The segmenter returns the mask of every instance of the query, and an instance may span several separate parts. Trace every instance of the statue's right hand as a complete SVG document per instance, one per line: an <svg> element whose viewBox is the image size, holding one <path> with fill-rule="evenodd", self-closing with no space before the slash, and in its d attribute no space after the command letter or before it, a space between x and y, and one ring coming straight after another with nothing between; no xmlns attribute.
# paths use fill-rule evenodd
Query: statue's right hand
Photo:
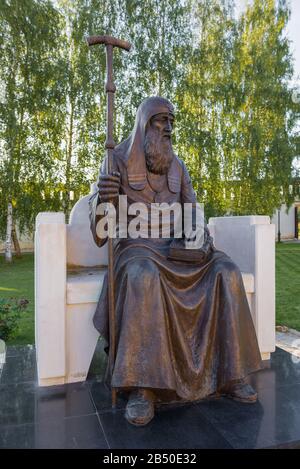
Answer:
<svg viewBox="0 0 300 469"><path fill-rule="evenodd" d="M99 193L101 202L107 202L116 203L120 188L120 173L114 170L111 174L105 175L100 175L99 179L98 184Z"/></svg>

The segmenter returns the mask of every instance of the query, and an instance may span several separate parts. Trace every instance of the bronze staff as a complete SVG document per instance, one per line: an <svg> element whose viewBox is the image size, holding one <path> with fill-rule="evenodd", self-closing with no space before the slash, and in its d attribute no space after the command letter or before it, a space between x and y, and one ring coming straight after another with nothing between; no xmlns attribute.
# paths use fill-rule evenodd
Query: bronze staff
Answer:
<svg viewBox="0 0 300 469"><path fill-rule="evenodd" d="M105 146L107 157L107 174L111 174L112 170L112 156L115 145L113 137L113 123L114 101L114 95L116 88L113 79L113 47L118 47L127 51L129 51L131 47L131 43L106 35L101 36L91 36L86 39L89 46L99 44L105 44L106 48L106 68L107 70L106 85L105 89L107 94L107 128ZM116 343L115 316L114 282L113 261L113 241L110 236L108 239L108 287L109 309L109 319L110 339L109 356L111 371L112 375L115 361ZM112 407L116 407L116 389L112 387Z"/></svg>

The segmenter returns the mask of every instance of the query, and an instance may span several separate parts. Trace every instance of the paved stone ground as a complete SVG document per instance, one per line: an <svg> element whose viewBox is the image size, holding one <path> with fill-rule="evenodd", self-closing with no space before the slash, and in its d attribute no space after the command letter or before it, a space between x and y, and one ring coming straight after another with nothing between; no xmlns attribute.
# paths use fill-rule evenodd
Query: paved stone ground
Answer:
<svg viewBox="0 0 300 469"><path fill-rule="evenodd" d="M103 383L103 372L105 364L105 357L99 342L86 382L73 384L40 388L37 383L35 350L33 346L8 348L0 377L0 448L69 448L142 449L245 448L300 448L300 362L294 360L295 356L278 347L272 355L270 361L265 363L265 368L249 376L248 380L258 392L259 400L253 404L244 404L224 398L216 399L206 399L200 402L177 407L166 406L158 410L152 422L146 427L138 428L131 425L123 418L126 401L122 396L118 396L117 410L112 411L111 407L110 394Z"/></svg>
<svg viewBox="0 0 300 469"><path fill-rule="evenodd" d="M300 332L292 329L287 329L287 331L285 332L281 332L277 331L276 334L276 346L290 353L294 358L295 356L295 361L300 361Z"/></svg>

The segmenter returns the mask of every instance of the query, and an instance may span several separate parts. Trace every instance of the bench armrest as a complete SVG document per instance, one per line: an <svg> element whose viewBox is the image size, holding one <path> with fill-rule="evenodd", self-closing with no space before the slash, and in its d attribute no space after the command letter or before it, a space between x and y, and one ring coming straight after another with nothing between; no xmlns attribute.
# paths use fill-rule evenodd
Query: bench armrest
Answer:
<svg viewBox="0 0 300 469"><path fill-rule="evenodd" d="M60 378L64 383L65 369L65 323L66 287L66 232L65 217L63 213L47 212L38 214L36 220L35 243L35 331L38 375L39 383L47 382L56 377L56 384L58 384Z"/></svg>
<svg viewBox="0 0 300 469"><path fill-rule="evenodd" d="M232 258L242 272L250 273L254 274L254 314L253 318L257 334L260 349L262 353L268 353L275 350L275 225L270 223L270 218L267 216L239 216L233 217L220 217L210 218L208 226L215 243L216 248L224 252Z"/></svg>

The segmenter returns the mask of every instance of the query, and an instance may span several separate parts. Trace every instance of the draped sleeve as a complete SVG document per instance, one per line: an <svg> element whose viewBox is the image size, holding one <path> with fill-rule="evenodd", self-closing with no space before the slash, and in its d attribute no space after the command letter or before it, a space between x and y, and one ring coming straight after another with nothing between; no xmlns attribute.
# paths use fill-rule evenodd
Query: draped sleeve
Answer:
<svg viewBox="0 0 300 469"><path fill-rule="evenodd" d="M182 174L181 193L181 204L188 203L196 203L197 201L196 194L193 188L191 178L184 162L182 161L183 170ZM209 229L208 229L206 221L204 219L204 243L202 248L205 252L209 252L211 250L215 250L213 239L210 235Z"/></svg>

